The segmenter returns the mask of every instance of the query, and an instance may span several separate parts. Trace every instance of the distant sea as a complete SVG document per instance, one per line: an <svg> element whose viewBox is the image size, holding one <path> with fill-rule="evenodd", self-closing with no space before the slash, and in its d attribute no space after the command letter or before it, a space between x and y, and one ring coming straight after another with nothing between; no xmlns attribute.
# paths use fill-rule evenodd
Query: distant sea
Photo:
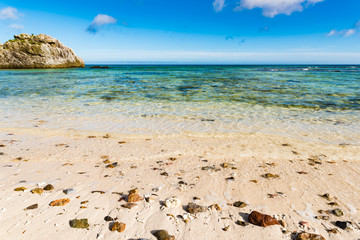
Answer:
<svg viewBox="0 0 360 240"><path fill-rule="evenodd" d="M115 65L105 69L92 69L88 66L82 69L14 70L0 70L0 128L8 128L12 127L85 130L131 134L155 134L200 133L217 134L240 133L263 133L283 135L296 138L338 144L360 144L360 66L337 66L313 65L309 66L281 65L238 66L202 65L197 66L163 65Z"/></svg>

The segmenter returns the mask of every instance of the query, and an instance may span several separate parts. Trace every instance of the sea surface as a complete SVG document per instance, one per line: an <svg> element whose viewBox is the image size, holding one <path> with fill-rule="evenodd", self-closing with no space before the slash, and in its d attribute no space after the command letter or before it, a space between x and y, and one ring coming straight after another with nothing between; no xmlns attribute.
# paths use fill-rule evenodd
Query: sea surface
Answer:
<svg viewBox="0 0 360 240"><path fill-rule="evenodd" d="M360 144L360 66L294 66L214 66L144 65L115 65L105 69L93 69L88 66L82 69L14 70L0 70L0 128L33 128L66 129L122 133L127 134L154 134L203 133L216 134L239 133L261 133L282 135L307 140L338 144Z"/></svg>

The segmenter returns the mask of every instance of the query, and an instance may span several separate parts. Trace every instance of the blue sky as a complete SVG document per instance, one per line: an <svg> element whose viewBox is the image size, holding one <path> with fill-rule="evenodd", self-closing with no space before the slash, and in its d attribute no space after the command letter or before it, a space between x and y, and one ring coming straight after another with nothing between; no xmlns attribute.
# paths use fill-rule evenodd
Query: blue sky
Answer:
<svg viewBox="0 0 360 240"><path fill-rule="evenodd" d="M360 64L360 0L196 0L112 0L93 1L71 0L54 1L2 0L0 4L0 42L4 43L14 35L23 32L31 34L45 33L58 39L71 48L88 63L131 63L135 62L156 63L230 63L244 64L291 63L337 63Z"/></svg>

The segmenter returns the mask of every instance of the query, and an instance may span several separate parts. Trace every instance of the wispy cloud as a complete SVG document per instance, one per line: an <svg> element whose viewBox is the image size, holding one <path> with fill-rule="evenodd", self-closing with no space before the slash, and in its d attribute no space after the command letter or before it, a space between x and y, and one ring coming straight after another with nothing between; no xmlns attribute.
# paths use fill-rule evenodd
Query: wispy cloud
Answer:
<svg viewBox="0 0 360 240"><path fill-rule="evenodd" d="M15 30L21 30L25 27L23 25L17 24L13 24L9 25L9 27Z"/></svg>
<svg viewBox="0 0 360 240"><path fill-rule="evenodd" d="M19 17L19 13L17 9L12 7L5 7L7 8L2 8L0 11L0 19L4 20L5 19L10 19L15 20Z"/></svg>
<svg viewBox="0 0 360 240"><path fill-rule="evenodd" d="M357 33L358 32L360 32L360 20L352 27L354 28L340 30L334 29L330 31L330 32L325 35L329 37L334 36L338 36L349 37Z"/></svg>
<svg viewBox="0 0 360 240"><path fill-rule="evenodd" d="M280 14L290 15L294 12L301 12L305 8L309 6L324 1L322 0L240 0L237 7L236 6L235 11L241 11L245 9L249 9L249 10L257 8L261 8L264 16L272 18Z"/></svg>
<svg viewBox="0 0 360 240"><path fill-rule="evenodd" d="M94 34L98 32L102 27L109 24L113 24L117 22L117 20L111 16L104 14L98 14L94 19L91 24L87 29L87 31Z"/></svg>
<svg viewBox="0 0 360 240"><path fill-rule="evenodd" d="M224 8L225 4L225 0L214 0L213 5L214 10L217 12L223 11L221 10Z"/></svg>

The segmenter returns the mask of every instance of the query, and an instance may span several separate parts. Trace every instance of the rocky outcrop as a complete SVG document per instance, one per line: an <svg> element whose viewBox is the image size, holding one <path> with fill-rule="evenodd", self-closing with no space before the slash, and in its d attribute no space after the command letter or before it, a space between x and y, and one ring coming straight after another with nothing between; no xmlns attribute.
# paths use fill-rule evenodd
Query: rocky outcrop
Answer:
<svg viewBox="0 0 360 240"><path fill-rule="evenodd" d="M3 44L0 44L0 69L22 69L45 68L61 68L84 67L84 61L80 58L76 56L72 50L64 45L58 40L50 36L43 34L35 35L22 34L18 35L15 35L13 40L10 40Z"/></svg>

